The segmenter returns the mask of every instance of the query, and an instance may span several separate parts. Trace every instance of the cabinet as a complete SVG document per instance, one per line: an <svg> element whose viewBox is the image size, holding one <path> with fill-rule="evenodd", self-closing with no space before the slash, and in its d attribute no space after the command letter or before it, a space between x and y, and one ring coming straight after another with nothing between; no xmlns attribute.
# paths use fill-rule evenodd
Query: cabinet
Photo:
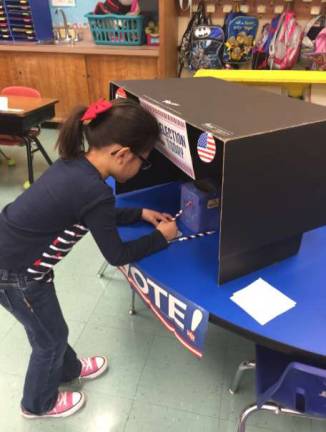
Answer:
<svg viewBox="0 0 326 432"><path fill-rule="evenodd" d="M9 67L7 71L3 70L0 74L1 87L8 85L20 85L33 87L40 91L42 97L51 97L60 99L56 109L56 115L60 118L65 117L69 109L78 104L87 105L89 101L86 72L85 59L83 55L73 55L45 53L20 53L9 54L4 61ZM0 54L1 62L4 60Z"/></svg>
<svg viewBox="0 0 326 432"><path fill-rule="evenodd" d="M177 64L177 2L173 0L159 0L160 42L160 47L125 47L97 46L93 43L84 41L72 46L68 45L22 44L0 44L0 89L9 85L22 85L34 87L45 97L59 99L56 109L56 120L60 121L64 119L75 105L86 105L100 97L107 97L110 80L127 79L154 79L172 77L176 76Z"/></svg>
<svg viewBox="0 0 326 432"><path fill-rule="evenodd" d="M158 78L158 71L157 58L136 57L132 58L121 56L100 56L86 56L86 63L88 83L88 88L90 100L95 100L108 95L108 89L110 81L118 79L154 79Z"/></svg>
<svg viewBox="0 0 326 432"><path fill-rule="evenodd" d="M32 41L48 41L53 40L52 22L49 4L47 1L41 0L0 0L0 19L1 23L0 30L0 40L6 40L23 41L27 42Z"/></svg>

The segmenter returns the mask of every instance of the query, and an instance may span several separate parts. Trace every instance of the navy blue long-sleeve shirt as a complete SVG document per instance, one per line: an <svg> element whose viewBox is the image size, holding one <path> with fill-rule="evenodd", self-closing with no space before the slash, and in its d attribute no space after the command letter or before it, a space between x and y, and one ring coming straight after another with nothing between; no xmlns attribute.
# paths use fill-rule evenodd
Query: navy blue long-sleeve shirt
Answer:
<svg viewBox="0 0 326 432"><path fill-rule="evenodd" d="M77 241L90 231L104 256L110 264L117 266L126 264L138 260L167 246L167 242L162 234L157 230L134 241L123 242L120 237L116 225L129 224L141 219L141 209L120 209L115 207L115 199L112 189L107 186L94 166L85 157L74 160L58 160L26 191L13 202L5 207L0 215L0 268L23 274L28 274L31 279L51 281L53 266L67 255Z"/></svg>

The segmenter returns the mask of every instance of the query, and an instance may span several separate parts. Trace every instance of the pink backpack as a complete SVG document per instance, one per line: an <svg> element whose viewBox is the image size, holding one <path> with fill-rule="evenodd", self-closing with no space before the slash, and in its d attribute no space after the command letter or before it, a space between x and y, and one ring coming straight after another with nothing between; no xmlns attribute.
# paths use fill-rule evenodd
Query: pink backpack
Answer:
<svg viewBox="0 0 326 432"><path fill-rule="evenodd" d="M312 69L314 70L318 70L325 71L326 69L326 26L324 29L320 31L316 38L314 42L315 50L310 54L307 55L312 58L313 62Z"/></svg>
<svg viewBox="0 0 326 432"><path fill-rule="evenodd" d="M283 12L280 17L277 28L269 48L269 58L268 62L270 69L291 69L296 64L300 51L301 44L303 36L303 29L298 23L293 12Z"/></svg>
<svg viewBox="0 0 326 432"><path fill-rule="evenodd" d="M315 53L326 53L326 26L324 29L320 31L316 38L315 43Z"/></svg>

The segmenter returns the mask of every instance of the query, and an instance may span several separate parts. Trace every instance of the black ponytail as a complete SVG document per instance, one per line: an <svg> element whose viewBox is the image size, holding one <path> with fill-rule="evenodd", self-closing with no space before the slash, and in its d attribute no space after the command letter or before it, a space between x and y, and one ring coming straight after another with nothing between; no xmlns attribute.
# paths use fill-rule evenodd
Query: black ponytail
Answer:
<svg viewBox="0 0 326 432"><path fill-rule="evenodd" d="M86 109L86 107L79 106L74 109L61 128L56 145L56 147L58 150L60 157L64 159L75 159L85 152L84 141L83 125L81 119Z"/></svg>
<svg viewBox="0 0 326 432"><path fill-rule="evenodd" d="M90 149L95 148L102 148L114 144L119 144L125 147L129 147L133 153L138 154L145 151L150 151L160 139L160 128L154 116L140 105L132 100L126 99L119 99L112 101L113 107L99 115L87 125L83 124L81 119L87 107L79 107L74 110L61 129L56 146L59 151L59 155L64 159L74 159L80 157L85 151L85 138Z"/></svg>

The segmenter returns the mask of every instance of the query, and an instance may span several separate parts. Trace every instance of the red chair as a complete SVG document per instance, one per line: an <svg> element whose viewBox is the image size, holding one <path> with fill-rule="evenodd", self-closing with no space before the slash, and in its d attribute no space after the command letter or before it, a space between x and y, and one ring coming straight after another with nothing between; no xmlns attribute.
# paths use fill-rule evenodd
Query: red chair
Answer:
<svg viewBox="0 0 326 432"><path fill-rule="evenodd" d="M40 127L36 127L30 129L25 137L6 135L0 135L0 146L26 146L28 167L29 180L24 183L24 188L28 188L34 180L33 167L33 152L40 150L43 156L50 166L53 163L45 151L43 147L37 138L40 133ZM10 87L3 88L0 93L1 96L16 96L40 98L41 96L40 92L34 88L19 86L8 86ZM0 154L7 160L8 166L15 166L15 161L7 156L1 149ZM36 148L32 148L33 143Z"/></svg>
<svg viewBox="0 0 326 432"><path fill-rule="evenodd" d="M10 87L6 87L1 90L1 96L14 96L31 97L40 98L41 96L40 92L37 90L33 88L20 86L8 86Z"/></svg>

